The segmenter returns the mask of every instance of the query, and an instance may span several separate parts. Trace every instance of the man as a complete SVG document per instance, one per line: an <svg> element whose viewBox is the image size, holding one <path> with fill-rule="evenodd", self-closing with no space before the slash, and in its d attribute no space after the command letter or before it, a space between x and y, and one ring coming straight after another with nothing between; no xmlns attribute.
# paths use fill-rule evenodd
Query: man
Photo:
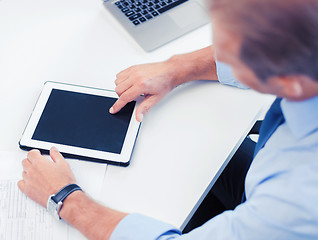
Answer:
<svg viewBox="0 0 318 240"><path fill-rule="evenodd" d="M141 121L149 109L161 99L173 88L185 82L198 79L210 80L219 78L224 84L236 85L231 79L222 79L223 75L221 65L215 63L214 51L218 60L230 64L236 77L244 85L263 93L274 94L284 99L277 99L266 116L262 128L254 159L245 180L245 189L242 201L234 210L224 212L213 218L201 227L182 235L179 230L167 224L136 214L121 213L100 205L92 200L83 191L74 191L65 200L59 216L81 231L89 239L227 239L293 239L318 239L318 106L318 0L209 0L208 6L212 17L214 29L214 50L209 47L192 53L173 57L165 62L132 67L118 74L116 82L119 99L109 111L116 114L126 103L143 93L147 97L138 109L137 120ZM20 189L31 198L45 207L50 195L56 193L65 186L77 182L62 155L53 147L50 152L53 162L46 159L36 150L30 151L27 159L23 160L23 179L18 184Z"/></svg>

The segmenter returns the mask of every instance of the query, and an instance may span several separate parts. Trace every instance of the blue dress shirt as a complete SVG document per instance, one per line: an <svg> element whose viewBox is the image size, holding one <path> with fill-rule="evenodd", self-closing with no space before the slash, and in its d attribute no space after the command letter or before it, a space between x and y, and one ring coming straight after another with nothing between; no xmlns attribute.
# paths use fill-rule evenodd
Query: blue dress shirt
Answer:
<svg viewBox="0 0 318 240"><path fill-rule="evenodd" d="M139 214L130 214L121 221L112 234L111 240L215 240L267 240L271 239L310 240L318 240L318 96L301 102L294 102L283 99L281 103L282 110L285 120L283 124L279 126L260 151L256 155L246 176L245 185L246 201L238 206L233 210L227 211L213 218L203 225L187 234L182 235L180 231L173 226ZM218 75L221 83L243 87L233 79L226 65L218 63Z"/></svg>

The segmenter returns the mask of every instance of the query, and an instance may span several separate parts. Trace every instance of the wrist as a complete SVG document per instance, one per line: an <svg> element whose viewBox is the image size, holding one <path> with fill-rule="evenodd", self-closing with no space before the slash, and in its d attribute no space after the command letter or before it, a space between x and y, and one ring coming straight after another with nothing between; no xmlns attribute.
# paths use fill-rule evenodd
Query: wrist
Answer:
<svg viewBox="0 0 318 240"><path fill-rule="evenodd" d="M90 198L82 191L76 191L69 195L69 197L64 201L64 205L60 212L60 217L66 221L81 232L85 236L90 239L109 239L113 231L117 225L127 214L122 213L103 206L94 201Z"/></svg>
<svg viewBox="0 0 318 240"><path fill-rule="evenodd" d="M97 211L91 207L95 203L83 192L78 191L69 195L69 197L65 200L64 205L60 212L61 218L80 231L84 235L88 238L93 239L92 234L97 231L95 229L97 222L101 220L101 218L97 218L97 221L92 215ZM102 211L98 211L100 213Z"/></svg>
<svg viewBox="0 0 318 240"><path fill-rule="evenodd" d="M189 73L190 73L189 68L190 67L189 64L185 58L186 58L184 54L182 55L175 55L168 59L166 62L170 69L169 74L169 75L171 79L171 89L172 89L180 85L189 81L191 81L191 77Z"/></svg>
<svg viewBox="0 0 318 240"><path fill-rule="evenodd" d="M82 191L82 190L78 185L74 184L69 184L61 188L57 193L50 195L50 196L47 201L47 208L48 212L54 216L58 219L61 219L60 214L60 210L62 209L64 201L70 194L76 191Z"/></svg>
<svg viewBox="0 0 318 240"><path fill-rule="evenodd" d="M86 197L86 195L84 192L80 191L76 191L72 193L64 200L63 206L64 205L62 209L60 211L60 217L68 222L69 222L69 216L72 216L72 214L69 214L77 204L76 203L82 199Z"/></svg>
<svg viewBox="0 0 318 240"><path fill-rule="evenodd" d="M175 87L182 84L190 81L199 80L217 80L218 78L216 70L216 65L213 47L209 46L208 47L189 53L184 54L180 55L176 55L167 60L167 62L170 66L172 79L172 83Z"/></svg>

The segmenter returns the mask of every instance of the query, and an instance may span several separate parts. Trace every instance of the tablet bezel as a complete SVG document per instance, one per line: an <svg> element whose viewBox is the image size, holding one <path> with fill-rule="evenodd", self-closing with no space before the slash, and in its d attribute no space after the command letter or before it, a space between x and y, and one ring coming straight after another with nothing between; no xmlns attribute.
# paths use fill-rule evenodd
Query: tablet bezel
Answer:
<svg viewBox="0 0 318 240"><path fill-rule="evenodd" d="M136 102L129 124L123 146L120 154L78 147L71 146L49 142L31 139L36 128L48 100L53 89L63 90L81 93L114 98L118 98L116 92L108 90L88 87L54 82L46 82L30 117L19 143L21 149L27 150L34 149L44 150L46 152L53 146L59 149L60 152L66 154L66 156L71 157L99 162L103 162L112 164L125 166L129 165L130 159L139 130L140 124L136 119L136 109L142 101L143 97L139 97L135 100Z"/></svg>

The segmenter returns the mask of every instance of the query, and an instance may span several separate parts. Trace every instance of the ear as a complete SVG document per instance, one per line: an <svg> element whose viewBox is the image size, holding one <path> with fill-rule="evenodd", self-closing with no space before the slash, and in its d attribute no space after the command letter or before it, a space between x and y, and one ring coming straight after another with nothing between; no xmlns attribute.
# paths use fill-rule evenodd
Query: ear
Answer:
<svg viewBox="0 0 318 240"><path fill-rule="evenodd" d="M304 93L304 88L302 82L302 77L300 76L295 75L291 75L289 76L281 76L273 77L268 80L268 82L273 88L275 94L282 97L293 100L301 99L303 97Z"/></svg>

